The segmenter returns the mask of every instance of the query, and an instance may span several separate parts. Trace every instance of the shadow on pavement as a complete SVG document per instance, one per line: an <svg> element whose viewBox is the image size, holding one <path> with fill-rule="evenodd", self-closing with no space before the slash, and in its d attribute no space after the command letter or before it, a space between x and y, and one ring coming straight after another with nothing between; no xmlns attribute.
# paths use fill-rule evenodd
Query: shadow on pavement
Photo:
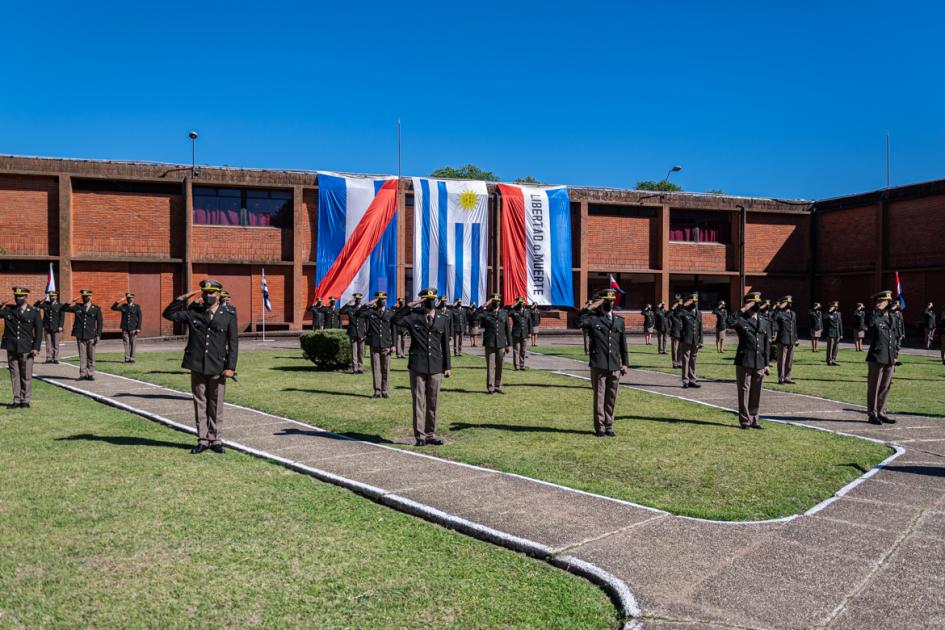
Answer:
<svg viewBox="0 0 945 630"><path fill-rule="evenodd" d="M332 433L307 429L288 428L273 434L279 436L289 436L294 435L312 437L331 440L342 440L346 441L350 439L382 444L393 444L394 442L378 435L366 434L355 432L340 432Z"/></svg>
<svg viewBox="0 0 945 630"><path fill-rule="evenodd" d="M189 449L190 445L166 441L135 437L121 436L103 436L87 434L78 434L60 438L56 438L56 441L82 441L103 442L120 446L138 446L163 447L181 449Z"/></svg>

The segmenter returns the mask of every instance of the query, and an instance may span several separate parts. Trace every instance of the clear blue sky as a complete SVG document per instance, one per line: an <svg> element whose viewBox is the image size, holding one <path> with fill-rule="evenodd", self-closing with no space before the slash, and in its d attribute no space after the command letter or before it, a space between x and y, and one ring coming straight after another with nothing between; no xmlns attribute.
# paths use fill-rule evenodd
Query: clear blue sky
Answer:
<svg viewBox="0 0 945 630"><path fill-rule="evenodd" d="M198 163L396 173L396 119L403 119L403 174L423 176L439 166L472 163L510 179L528 174L548 183L631 187L638 179L659 179L676 162L684 169L672 177L687 190L721 189L735 194L817 198L879 188L885 184L885 133L892 132L892 184L945 177L945 10L940 2L785 2L777 9L764 2L591 2L413 3L251 3L227 2L18 3L5 5L0 90L0 153L190 162L189 129L199 130Z"/></svg>

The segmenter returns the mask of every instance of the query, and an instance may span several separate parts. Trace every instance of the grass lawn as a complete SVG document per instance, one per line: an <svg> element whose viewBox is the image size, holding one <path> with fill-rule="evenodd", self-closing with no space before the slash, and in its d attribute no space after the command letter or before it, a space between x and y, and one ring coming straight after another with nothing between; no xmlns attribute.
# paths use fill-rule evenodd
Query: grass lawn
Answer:
<svg viewBox="0 0 945 630"><path fill-rule="evenodd" d="M673 513L723 520L765 519L797 513L832 495L836 490L886 457L891 451L882 445L807 429L771 424L765 432L741 432L733 415L707 407L622 387L618 398L616 440L594 438L590 414L592 395L587 382L538 370L507 372L504 396L485 396L485 365L481 358L466 356L454 361L454 377L445 381L440 398L439 427L449 444L425 452L665 509ZM391 400L371 400L371 376L317 371L298 350L243 351L239 364L240 383L227 386L228 401L305 421L330 430L377 441L412 444L411 401L405 360L393 360ZM181 352L140 353L136 365L122 364L120 355L101 355L100 368L189 392L189 375L180 369Z"/></svg>
<svg viewBox="0 0 945 630"><path fill-rule="evenodd" d="M0 412L0 627L122 627L237 626L294 627L613 628L617 621L614 608L602 591L588 582L534 560L445 530L272 464L232 451L225 456L185 454L191 437L44 383L35 383L33 409Z"/></svg>
<svg viewBox="0 0 945 630"><path fill-rule="evenodd" d="M865 406L867 366L865 362L866 353L841 348L838 355L839 367L826 366L824 343L818 353L811 353L809 342L803 342L796 350L793 377L795 385L777 385L776 361L772 361L772 374L765 380L765 387L775 390L813 395ZM904 365L897 367L888 403L890 412L919 414L945 419L945 390L941 386L945 380L945 367L937 357L904 354L900 357ZM733 361L737 344L730 335L724 355L717 353L712 338L699 353L697 371L700 378L735 381ZM680 371L672 369L670 356L657 354L656 345L632 344L629 349L632 367L668 372L679 375ZM539 346L536 351L587 361L582 346L548 346Z"/></svg>

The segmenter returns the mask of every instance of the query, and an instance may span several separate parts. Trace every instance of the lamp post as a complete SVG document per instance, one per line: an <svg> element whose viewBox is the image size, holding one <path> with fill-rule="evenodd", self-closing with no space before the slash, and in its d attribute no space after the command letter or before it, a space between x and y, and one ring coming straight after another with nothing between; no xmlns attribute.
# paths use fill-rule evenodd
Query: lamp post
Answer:
<svg viewBox="0 0 945 630"><path fill-rule="evenodd" d="M664 177L664 181L668 181L672 173L681 171L682 167L679 165L674 165L668 172L665 178Z"/></svg>
<svg viewBox="0 0 945 630"><path fill-rule="evenodd" d="M196 141L198 137L198 133L195 131L190 131L188 135L192 142L192 176L195 177L200 174L195 167L195 151Z"/></svg>

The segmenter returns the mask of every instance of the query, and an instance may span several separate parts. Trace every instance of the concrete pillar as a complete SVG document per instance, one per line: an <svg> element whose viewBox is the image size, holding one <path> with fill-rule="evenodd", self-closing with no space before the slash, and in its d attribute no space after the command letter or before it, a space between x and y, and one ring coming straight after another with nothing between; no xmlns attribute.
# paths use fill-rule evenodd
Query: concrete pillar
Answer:
<svg viewBox="0 0 945 630"><path fill-rule="evenodd" d="M296 184L293 188L293 264L292 285L293 289L291 330L302 330L307 299L306 284L303 272L303 263L306 256L302 241L298 236L308 229L303 203L303 187Z"/></svg>
<svg viewBox="0 0 945 630"><path fill-rule="evenodd" d="M666 304L668 309L670 302L670 274L669 251L670 209L669 204L663 204L658 211L658 217L660 226L658 232L658 252L660 273L657 279L658 301Z"/></svg>
<svg viewBox="0 0 945 630"><path fill-rule="evenodd" d="M194 289L193 282L192 253L193 217L194 213L193 198L193 185L191 176L187 175L184 179L183 184L183 191L185 203L185 215L183 241L183 254L182 275L181 279L182 289L181 293L186 293Z"/></svg>
<svg viewBox="0 0 945 630"><path fill-rule="evenodd" d="M397 265L396 277L397 289L388 297L388 304L393 305L397 297L406 296L408 302L415 298L411 294L413 287L406 287L406 257L408 237L406 233L406 190L409 179L401 178L398 185L397 210L396 218L397 224ZM414 261L414 270L418 267Z"/></svg>
<svg viewBox="0 0 945 630"><path fill-rule="evenodd" d="M75 297L73 293L72 268L72 225L73 221L72 206L72 188L71 175L60 175L58 179L58 207L59 229L59 268L58 289L60 293L60 300L64 303L69 301Z"/></svg>
<svg viewBox="0 0 945 630"><path fill-rule="evenodd" d="M872 281L871 294L875 293L888 287L883 286L886 263L886 228L887 200L881 199L876 203L875 210L876 234L874 271Z"/></svg>
<svg viewBox="0 0 945 630"><path fill-rule="evenodd" d="M575 306L579 308L583 307L584 303L589 297L588 293L589 289L589 279L588 264L589 254L587 245L588 241L588 227L589 205L587 201L580 201L579 247L579 281L578 300Z"/></svg>

